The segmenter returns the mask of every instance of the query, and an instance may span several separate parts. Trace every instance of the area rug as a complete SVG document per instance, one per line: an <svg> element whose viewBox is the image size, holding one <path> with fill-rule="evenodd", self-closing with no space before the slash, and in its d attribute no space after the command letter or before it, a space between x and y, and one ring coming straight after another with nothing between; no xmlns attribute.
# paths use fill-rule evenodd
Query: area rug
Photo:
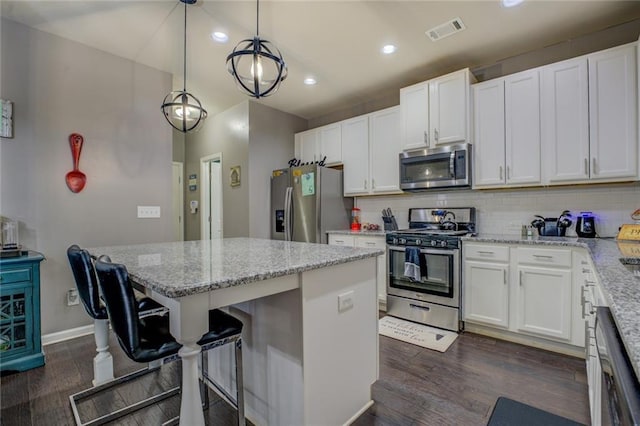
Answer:
<svg viewBox="0 0 640 426"><path fill-rule="evenodd" d="M379 334L385 336L423 347L441 352L445 352L459 335L455 332L443 330L419 324L389 316L379 319Z"/></svg>
<svg viewBox="0 0 640 426"><path fill-rule="evenodd" d="M499 397L495 405L487 426L585 426L580 423L575 422L571 420L510 399L505 397Z"/></svg>

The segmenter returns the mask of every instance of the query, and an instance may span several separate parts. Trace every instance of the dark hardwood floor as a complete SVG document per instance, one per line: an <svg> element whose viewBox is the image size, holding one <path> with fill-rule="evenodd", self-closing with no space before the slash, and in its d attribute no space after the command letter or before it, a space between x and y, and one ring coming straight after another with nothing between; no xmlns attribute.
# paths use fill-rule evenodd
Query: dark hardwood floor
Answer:
<svg viewBox="0 0 640 426"><path fill-rule="evenodd" d="M380 379L373 386L374 405L356 421L355 425L486 425L497 397L505 396L585 424L589 424L587 388L584 361L578 359L464 332L444 354L380 336ZM92 377L92 359L95 353L93 337L87 336L45 347L47 365L27 372L7 375L0 378L0 424L5 426L20 425L73 425L73 415L69 404L68 395L89 387ZM81 414L89 416L103 413L106 409L117 406L132 397L157 387L168 387L177 382L179 363L163 366L161 372L107 395L99 397L81 405ZM122 425L156 425L178 414L179 408L179 395L117 422ZM208 424L236 425L236 411L210 391L211 407L206 416ZM127 359L112 335L110 342L117 376L141 367Z"/></svg>

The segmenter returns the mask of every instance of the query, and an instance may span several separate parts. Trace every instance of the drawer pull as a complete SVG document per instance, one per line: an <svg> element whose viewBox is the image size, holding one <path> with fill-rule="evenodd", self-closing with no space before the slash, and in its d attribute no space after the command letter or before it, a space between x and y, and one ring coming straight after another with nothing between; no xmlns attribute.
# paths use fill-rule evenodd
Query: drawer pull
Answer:
<svg viewBox="0 0 640 426"><path fill-rule="evenodd" d="M503 270L503 278L504 284L507 284L507 275L506 270L507 269Z"/></svg>
<svg viewBox="0 0 640 426"><path fill-rule="evenodd" d="M519 274L519 283L521 287L523 284L523 271L520 271Z"/></svg>
<svg viewBox="0 0 640 426"><path fill-rule="evenodd" d="M409 306L412 308L419 309L427 311L430 311L430 308L426 306L422 306L410 303Z"/></svg>
<svg viewBox="0 0 640 426"><path fill-rule="evenodd" d="M585 285L588 286L593 286L597 283L595 281L585 280Z"/></svg>
<svg viewBox="0 0 640 426"><path fill-rule="evenodd" d="M553 259L553 256L547 255L543 255L533 254L533 257L537 258L546 259Z"/></svg>
<svg viewBox="0 0 640 426"><path fill-rule="evenodd" d="M492 251L491 251L478 251L479 255L480 254L492 255L496 253Z"/></svg>
<svg viewBox="0 0 640 426"><path fill-rule="evenodd" d="M582 273L587 274L587 273L591 273L591 270L586 268L583 268L582 271Z"/></svg>
<svg viewBox="0 0 640 426"><path fill-rule="evenodd" d="M365 242L366 245L370 246L374 246L377 244L374 242Z"/></svg>

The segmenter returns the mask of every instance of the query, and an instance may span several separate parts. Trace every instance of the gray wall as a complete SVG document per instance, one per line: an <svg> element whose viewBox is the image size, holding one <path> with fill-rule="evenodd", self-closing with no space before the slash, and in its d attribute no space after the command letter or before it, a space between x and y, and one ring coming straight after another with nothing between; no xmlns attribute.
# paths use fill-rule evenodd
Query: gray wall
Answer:
<svg viewBox="0 0 640 426"><path fill-rule="evenodd" d="M200 131L187 135L185 143L185 175L198 174L198 185L196 191L185 190L185 202L187 206L191 200L200 200L201 177L200 170L200 159L211 154L222 153L223 200L223 237L238 237L247 236L269 238L269 225L268 212L270 188L268 179L273 169L285 167L288 160L294 156L294 134L307 128L306 120L252 101L247 100L225 111L207 119ZM200 240L200 209L197 214L186 213L186 223L185 240ZM230 187L230 167L241 166L241 185L234 187Z"/></svg>
<svg viewBox="0 0 640 426"><path fill-rule="evenodd" d="M222 153L223 216L223 237L230 237L248 236L249 225L247 172L248 166L248 140L249 136L248 121L249 101L245 101L223 112L208 118L201 129L195 133L187 134L185 141L185 173L187 177L192 174L197 174L197 191L185 190L185 203L188 207L190 200L196 200L200 202L200 191L202 183L200 169L200 159L211 154ZM200 208L196 214L191 214L187 208L185 219L185 240L200 240ZM241 165L241 186L230 187L230 167Z"/></svg>
<svg viewBox="0 0 640 426"><path fill-rule="evenodd" d="M294 134L307 128L307 121L301 118L263 105L257 102L249 102L249 181L250 229L249 236L259 238L270 238L270 178L273 170L288 167L287 161L294 157Z"/></svg>
<svg viewBox="0 0 640 426"><path fill-rule="evenodd" d="M72 242L86 247L171 240L171 185L172 135L159 110L159 103L172 86L170 75L94 49L2 19L2 65L1 98L14 101L14 139L0 139L1 214L19 220L21 241L24 247L42 252L45 256L41 277L42 333L46 334L92 323L81 306L66 307L66 291L75 286L66 257L66 249ZM65 174L73 167L67 136L76 131L85 137L79 168L87 175L87 185L81 193L73 194L65 185ZM162 213L161 219L136 219L136 205L160 205Z"/></svg>

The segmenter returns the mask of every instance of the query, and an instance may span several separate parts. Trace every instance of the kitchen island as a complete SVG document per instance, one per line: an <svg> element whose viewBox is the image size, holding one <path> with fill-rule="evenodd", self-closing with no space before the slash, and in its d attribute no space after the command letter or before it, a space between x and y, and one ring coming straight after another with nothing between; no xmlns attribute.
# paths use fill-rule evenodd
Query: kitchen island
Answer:
<svg viewBox="0 0 640 426"><path fill-rule="evenodd" d="M623 343L636 375L640 378L640 279L624 266L623 263L640 264L640 243L621 243L611 238L542 237L524 237L509 235L495 235L481 234L474 237L463 237L463 241L469 242L559 247L570 247L586 249L592 260L601 289L611 311Z"/></svg>
<svg viewBox="0 0 640 426"><path fill-rule="evenodd" d="M243 238L90 248L90 253L95 256L106 254L115 262L126 266L133 281L144 288L148 295L169 308L171 332L184 347L179 351L183 362L183 375L180 425L203 425L204 421L198 392L197 363L199 348L195 342L208 330L208 310L225 306L244 323L243 341L245 405L247 418L254 424L344 424L354 419L371 404L370 387L378 376L378 352L376 286L376 258L383 250ZM220 356L211 372L224 383L226 372L232 370Z"/></svg>

